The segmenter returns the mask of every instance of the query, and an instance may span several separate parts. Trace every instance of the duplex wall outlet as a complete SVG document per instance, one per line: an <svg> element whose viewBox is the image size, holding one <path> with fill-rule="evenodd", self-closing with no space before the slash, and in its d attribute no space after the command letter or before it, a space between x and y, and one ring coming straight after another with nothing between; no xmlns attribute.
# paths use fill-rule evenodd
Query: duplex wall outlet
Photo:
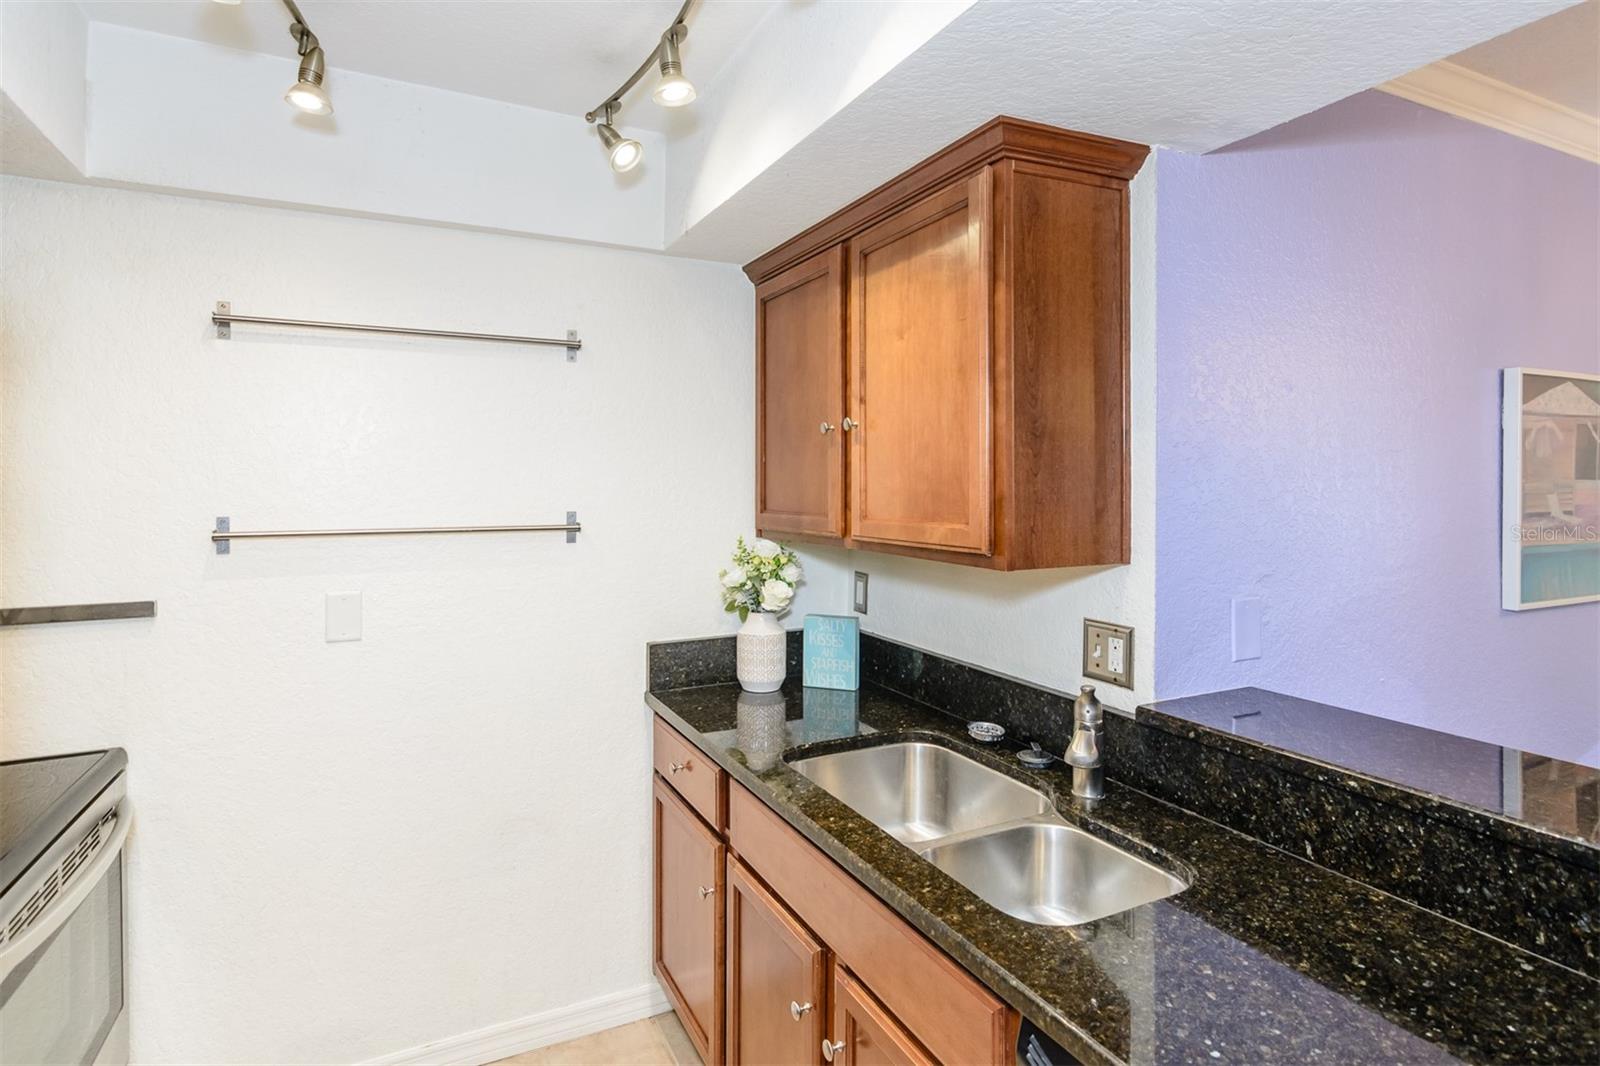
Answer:
<svg viewBox="0 0 1600 1066"><path fill-rule="evenodd" d="M1132 688L1134 642L1133 628L1095 620L1084 619L1082 675L1125 688Z"/></svg>
<svg viewBox="0 0 1600 1066"><path fill-rule="evenodd" d="M854 574L853 597L853 608L856 613L863 614L868 613L868 574L857 570Z"/></svg>
<svg viewBox="0 0 1600 1066"><path fill-rule="evenodd" d="M325 642L358 641L362 639L362 593L358 591L328 592L325 599Z"/></svg>

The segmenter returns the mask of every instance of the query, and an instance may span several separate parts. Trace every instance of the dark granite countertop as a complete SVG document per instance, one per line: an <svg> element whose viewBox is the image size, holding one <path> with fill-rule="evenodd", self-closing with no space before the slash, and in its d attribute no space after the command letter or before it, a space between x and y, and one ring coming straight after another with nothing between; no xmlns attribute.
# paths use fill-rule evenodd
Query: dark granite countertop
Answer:
<svg viewBox="0 0 1600 1066"><path fill-rule="evenodd" d="M1446 1061L1584 1063L1600 1062L1600 982L1303 860L1114 781L1093 813L1074 807L1065 770L1028 771L1004 751L969 740L957 719L870 684L858 694L803 689L792 683L780 695L752 696L731 683L651 691L646 702L735 778L1003 998L1085 1063L1429 1063ZM1032 925L999 912L786 765L784 758L911 737L939 742L1038 787L1054 800L1060 816L1194 879L1186 892L1072 929Z"/></svg>

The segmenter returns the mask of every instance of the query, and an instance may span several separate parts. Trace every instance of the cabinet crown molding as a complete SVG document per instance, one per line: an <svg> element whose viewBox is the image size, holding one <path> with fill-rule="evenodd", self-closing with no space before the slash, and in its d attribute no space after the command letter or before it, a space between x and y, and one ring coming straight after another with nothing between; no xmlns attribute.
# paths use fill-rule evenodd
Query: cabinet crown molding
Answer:
<svg viewBox="0 0 1600 1066"><path fill-rule="evenodd" d="M989 164L1008 159L1061 166L1122 181L1130 180L1140 169L1150 149L1146 145L1061 128L1007 116L998 116L746 265L743 271L756 284L854 233L938 187L968 175Z"/></svg>

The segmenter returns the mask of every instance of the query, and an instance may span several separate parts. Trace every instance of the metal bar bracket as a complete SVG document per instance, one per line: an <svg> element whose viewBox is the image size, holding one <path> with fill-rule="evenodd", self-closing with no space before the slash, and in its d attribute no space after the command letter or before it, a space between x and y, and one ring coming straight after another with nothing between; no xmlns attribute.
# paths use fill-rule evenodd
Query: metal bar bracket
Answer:
<svg viewBox="0 0 1600 1066"><path fill-rule="evenodd" d="M214 536L215 551L216 555L229 555L231 550L231 541L225 537L220 539ZM226 516L218 516L216 520L215 532L224 534L230 532L230 518Z"/></svg>
<svg viewBox="0 0 1600 1066"><path fill-rule="evenodd" d="M579 342L578 334L575 329L568 329L566 336L569 343L566 348L566 359L569 363L576 362L578 351L581 346Z"/></svg>
<svg viewBox="0 0 1600 1066"><path fill-rule="evenodd" d="M576 543L579 528L581 528L577 518L577 512L569 510L566 514L566 520L567 524L570 528L566 531L566 543L571 544Z"/></svg>
<svg viewBox="0 0 1600 1066"><path fill-rule="evenodd" d="M231 303L227 301L216 301L213 322L215 326L217 339L226 340L231 339L231 320L227 318L231 313Z"/></svg>

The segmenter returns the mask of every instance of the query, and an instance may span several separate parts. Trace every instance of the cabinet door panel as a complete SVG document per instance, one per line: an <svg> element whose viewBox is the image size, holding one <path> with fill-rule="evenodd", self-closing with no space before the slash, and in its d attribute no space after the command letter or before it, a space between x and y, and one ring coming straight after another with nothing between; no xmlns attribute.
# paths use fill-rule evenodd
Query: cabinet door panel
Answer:
<svg viewBox="0 0 1600 1066"><path fill-rule="evenodd" d="M735 858L728 858L727 1062L732 1066L809 1066L818 1062L827 1020L825 950L778 899L772 896Z"/></svg>
<svg viewBox="0 0 1600 1066"><path fill-rule="evenodd" d="M722 1061L724 928L723 915L725 846L659 776L653 776L654 833L654 968L692 1041L708 1064Z"/></svg>
<svg viewBox="0 0 1600 1066"><path fill-rule="evenodd" d="M843 966L836 966L833 990L834 1000L832 1040L844 1044L832 1057L833 1066L935 1066L934 1061L887 1010Z"/></svg>
<svg viewBox="0 0 1600 1066"><path fill-rule="evenodd" d="M869 228L850 242L851 307L849 410L859 424L849 435L851 483L851 534L853 538L988 554L992 551L991 380L990 282L991 174L987 168L970 179L935 194Z"/></svg>
<svg viewBox="0 0 1600 1066"><path fill-rule="evenodd" d="M764 531L788 531L839 537L844 534L844 448L842 431L844 376L843 248L835 246L757 287L757 526Z"/></svg>

